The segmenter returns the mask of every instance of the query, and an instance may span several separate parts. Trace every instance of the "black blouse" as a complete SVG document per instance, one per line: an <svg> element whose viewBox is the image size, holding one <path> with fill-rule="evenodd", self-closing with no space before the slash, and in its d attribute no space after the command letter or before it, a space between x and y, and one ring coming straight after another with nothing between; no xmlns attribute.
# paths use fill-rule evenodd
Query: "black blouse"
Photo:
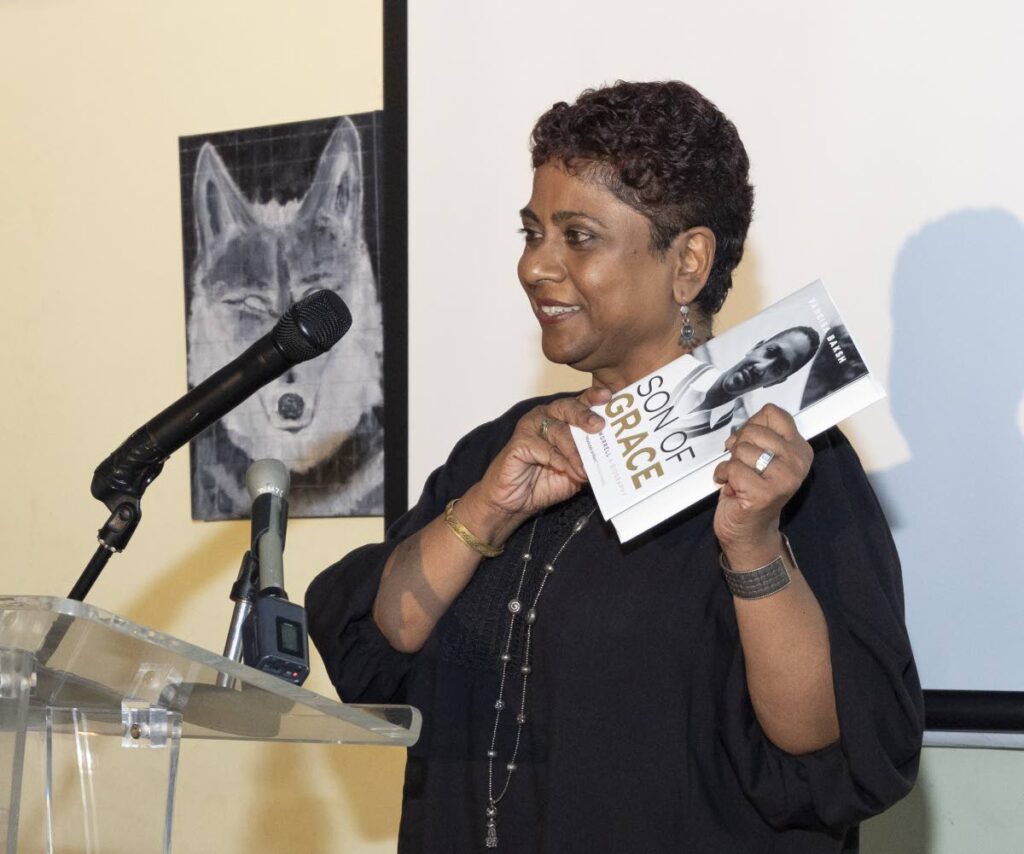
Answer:
<svg viewBox="0 0 1024 854"><path fill-rule="evenodd" d="M857 824L907 794L917 774L924 706L904 622L900 564L884 518L853 450L836 428L813 440L815 460L805 484L788 505L782 521L796 558L827 619L841 740L811 755L793 756L777 748L761 731L749 698L733 603L719 572L714 495L624 546L599 514L568 544L544 588L533 630L524 731L514 774L498 813L499 852L786 854L857 851ZM531 525L517 531L500 557L484 561L418 654L399 654L383 638L370 615L385 560L396 545L442 513L446 503L476 483L536 399L523 402L461 439L444 466L432 473L417 504L388 530L385 543L360 547L316 578L306 595L310 632L341 698L349 702L411 703L423 712L422 737L408 752L399 852L484 852L488 760L509 611ZM540 516L522 599L531 601L545 564L594 500L587 490ZM501 791L516 729L515 708L501 716L494 790ZM511 667L505 702L518 705L521 675Z"/></svg>

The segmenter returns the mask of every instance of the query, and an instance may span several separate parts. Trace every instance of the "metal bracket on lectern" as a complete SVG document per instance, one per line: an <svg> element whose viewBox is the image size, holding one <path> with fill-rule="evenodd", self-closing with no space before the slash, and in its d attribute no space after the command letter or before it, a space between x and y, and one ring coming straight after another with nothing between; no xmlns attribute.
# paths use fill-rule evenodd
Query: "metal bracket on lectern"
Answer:
<svg viewBox="0 0 1024 854"><path fill-rule="evenodd" d="M143 749L160 749L173 745L180 734L181 715L162 707L152 706L148 703L125 700L122 703L122 746L126 748Z"/></svg>

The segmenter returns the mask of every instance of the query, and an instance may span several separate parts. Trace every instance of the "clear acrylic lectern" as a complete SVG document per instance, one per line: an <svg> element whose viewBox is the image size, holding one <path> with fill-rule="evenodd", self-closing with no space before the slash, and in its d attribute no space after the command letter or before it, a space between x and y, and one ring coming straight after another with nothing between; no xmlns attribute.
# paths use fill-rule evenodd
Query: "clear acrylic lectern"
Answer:
<svg viewBox="0 0 1024 854"><path fill-rule="evenodd" d="M8 854L19 850L92 854L112 851L169 852L180 739L185 738L331 743L411 745L419 735L420 714L409 706L357 706L335 702L221 656L76 601L46 597L0 597L0 837Z"/></svg>

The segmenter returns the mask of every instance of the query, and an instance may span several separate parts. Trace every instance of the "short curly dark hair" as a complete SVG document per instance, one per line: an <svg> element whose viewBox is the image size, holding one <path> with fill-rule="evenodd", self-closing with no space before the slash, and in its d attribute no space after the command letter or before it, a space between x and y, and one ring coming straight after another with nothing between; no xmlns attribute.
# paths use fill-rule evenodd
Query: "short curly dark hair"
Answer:
<svg viewBox="0 0 1024 854"><path fill-rule="evenodd" d="M653 82L618 82L609 87L584 91L572 105L559 101L538 119L530 138L534 169L554 159L571 171L591 173L620 199L650 219L652 251L664 254L678 234L699 224L710 229L716 237L716 253L708 281L695 303L709 317L720 309L732 282L732 272L740 261L753 210L753 188L749 182L749 160L735 127L715 105L690 86L679 81Z"/></svg>

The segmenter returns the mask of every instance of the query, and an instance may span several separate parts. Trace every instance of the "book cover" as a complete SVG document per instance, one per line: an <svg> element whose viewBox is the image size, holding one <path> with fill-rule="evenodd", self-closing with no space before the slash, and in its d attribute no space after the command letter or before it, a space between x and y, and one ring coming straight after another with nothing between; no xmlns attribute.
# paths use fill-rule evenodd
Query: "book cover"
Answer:
<svg viewBox="0 0 1024 854"><path fill-rule="evenodd" d="M726 455L724 444L729 435L768 402L792 413L802 437L809 439L884 396L884 391L872 376L843 319L819 280L774 304L720 336L621 390L607 403L593 408L607 421L604 430L592 435L573 427L572 432L603 517L612 521L623 543L717 490L713 470Z"/></svg>

